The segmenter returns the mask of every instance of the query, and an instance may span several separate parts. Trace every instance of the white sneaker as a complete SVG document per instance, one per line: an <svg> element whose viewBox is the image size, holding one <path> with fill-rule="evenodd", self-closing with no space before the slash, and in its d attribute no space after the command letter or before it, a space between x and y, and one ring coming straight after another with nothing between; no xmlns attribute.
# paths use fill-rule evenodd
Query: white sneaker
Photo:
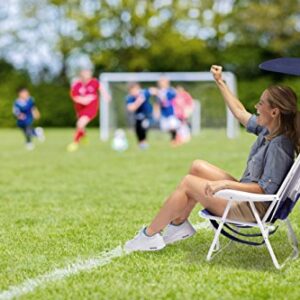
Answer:
<svg viewBox="0 0 300 300"><path fill-rule="evenodd" d="M124 248L126 252L141 251L155 251L163 249L166 245L161 234L157 233L154 235L149 237L145 235L143 227L138 234L133 239L126 242Z"/></svg>
<svg viewBox="0 0 300 300"><path fill-rule="evenodd" d="M163 238L166 245L174 243L188 238L192 236L196 233L196 231L193 226L192 226L188 220L185 221L185 222L181 224L176 226L176 225L169 224L165 230L163 234Z"/></svg>
<svg viewBox="0 0 300 300"><path fill-rule="evenodd" d="M45 141L45 137L44 130L42 127L37 127L36 129L35 127L35 132L37 137L40 142L44 142Z"/></svg>
<svg viewBox="0 0 300 300"><path fill-rule="evenodd" d="M34 150L35 146L33 143L29 142L25 144L25 148L29 151L30 151Z"/></svg>

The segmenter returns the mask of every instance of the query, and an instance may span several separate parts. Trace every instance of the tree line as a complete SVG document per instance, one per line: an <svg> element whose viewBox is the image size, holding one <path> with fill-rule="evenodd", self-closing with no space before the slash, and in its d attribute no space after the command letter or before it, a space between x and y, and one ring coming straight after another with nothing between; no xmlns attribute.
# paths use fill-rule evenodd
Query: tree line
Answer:
<svg viewBox="0 0 300 300"><path fill-rule="evenodd" d="M0 55L2 59L0 63L0 100L0 126L13 126L10 108L18 85L28 84L44 112L43 125L54 126L68 126L74 124L74 116L68 94L69 82L76 69L77 58L85 54L95 66L95 75L101 72L140 71L208 71L211 64L218 63L223 65L226 70L233 71L239 79L239 93L246 106L251 109L265 85L273 81L287 80L297 88L297 79L263 74L258 68L258 64L266 59L284 56L296 57L300 55L300 41L299 37L300 27L300 0L262 0L258 1L238 0L156 0L152 1L116 0L74 0L70 1L58 0L27 0L18 2L19 15L0 14L0 23L7 24L17 18L22 20L19 26L2 26L0 33ZM17 50L22 51L23 63L18 65L14 58ZM43 48L50 53L50 60L43 59ZM35 45L31 41L32 36L36 38Z"/></svg>

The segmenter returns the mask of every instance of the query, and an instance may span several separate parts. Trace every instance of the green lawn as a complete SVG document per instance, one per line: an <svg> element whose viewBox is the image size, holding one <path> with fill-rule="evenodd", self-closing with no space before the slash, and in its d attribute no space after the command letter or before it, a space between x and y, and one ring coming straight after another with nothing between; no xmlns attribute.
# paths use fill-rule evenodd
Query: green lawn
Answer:
<svg viewBox="0 0 300 300"><path fill-rule="evenodd" d="M0 148L1 167L0 172L1 198L0 223L0 292L23 282L29 278L35 278L56 268L61 268L79 259L95 257L103 251L114 248L133 236L142 225L148 223L157 211L164 199L174 188L187 171L192 161L198 158L205 159L227 170L238 178L242 173L250 146L255 137L243 132L237 140L227 140L224 131L205 131L190 143L182 147L174 149L169 146L167 136L154 132L150 135L151 148L147 151L137 149L133 136L129 133L130 149L124 153L112 152L109 143L100 143L96 129L89 130L90 144L74 154L66 153L65 148L74 133L68 129L50 129L46 131L47 141L31 153L23 149L23 137L18 130L0 130L1 141ZM114 259L110 264L49 284L23 296L24 299L299 299L300 290L299 282L300 262L295 260L280 272L275 269L265 247L255 248L233 244L208 264L205 258L213 236L211 230L200 230L196 236L179 244L170 246L157 253L136 253ZM283 226L271 240L281 262L291 251L287 241L286 233ZM300 235L297 219L300 215L297 207L291 219L297 234ZM202 222L197 216L198 208L191 217L193 223Z"/></svg>

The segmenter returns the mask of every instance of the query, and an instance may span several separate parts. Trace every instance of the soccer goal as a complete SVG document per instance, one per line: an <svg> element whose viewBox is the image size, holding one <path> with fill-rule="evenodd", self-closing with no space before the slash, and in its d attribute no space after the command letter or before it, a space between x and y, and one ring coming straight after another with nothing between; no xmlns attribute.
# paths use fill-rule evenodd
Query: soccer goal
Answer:
<svg viewBox="0 0 300 300"><path fill-rule="evenodd" d="M228 138L232 139L237 137L239 133L239 127L238 123L228 108L221 99L215 99L221 97L215 85L214 80L210 72L140 72L136 73L130 72L125 72L121 73L102 73L100 76L100 82L112 97L112 101L108 102L101 98L100 113L100 139L104 141L109 139L110 130L124 125L124 121L120 126L116 117L116 111L126 111L125 105L126 87L129 82L139 82L146 86L154 86L162 75L170 79L172 85L180 84L184 85L191 94L195 102L195 109L191 119L192 133L198 134L203 124L207 127L226 127L226 131ZM224 72L223 77L229 87L234 94L237 94L236 81L235 75L230 72ZM214 101L215 105L211 105Z"/></svg>

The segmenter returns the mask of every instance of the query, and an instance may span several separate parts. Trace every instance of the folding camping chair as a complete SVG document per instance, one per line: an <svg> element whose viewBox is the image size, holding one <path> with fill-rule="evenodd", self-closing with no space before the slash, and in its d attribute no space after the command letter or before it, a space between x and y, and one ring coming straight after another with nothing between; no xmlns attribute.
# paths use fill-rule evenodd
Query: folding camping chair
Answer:
<svg viewBox="0 0 300 300"><path fill-rule="evenodd" d="M276 194L257 194L226 189L218 191L215 196L229 200L222 217L215 216L205 209L199 212L199 215L204 218L209 219L215 230L214 238L207 255L207 260L211 261L213 252L220 252L219 239L221 233L232 241L254 246L259 246L265 244L270 254L275 267L280 270L290 258L294 259L298 257L299 252L297 239L290 222L288 216L292 210L300 196L300 156L299 154L285 179ZM293 254L283 264L279 264L269 240L269 236L275 233L278 227L273 225L278 219L283 220L287 226L289 239L293 248ZM226 219L231 206L234 201L240 202L244 201L248 202L256 221L252 223L248 222ZM263 218L260 217L255 206L255 202L261 202L266 201L271 202L269 207ZM248 234L244 232L246 228L259 228L260 232ZM262 237L262 241L258 242L252 239Z"/></svg>

